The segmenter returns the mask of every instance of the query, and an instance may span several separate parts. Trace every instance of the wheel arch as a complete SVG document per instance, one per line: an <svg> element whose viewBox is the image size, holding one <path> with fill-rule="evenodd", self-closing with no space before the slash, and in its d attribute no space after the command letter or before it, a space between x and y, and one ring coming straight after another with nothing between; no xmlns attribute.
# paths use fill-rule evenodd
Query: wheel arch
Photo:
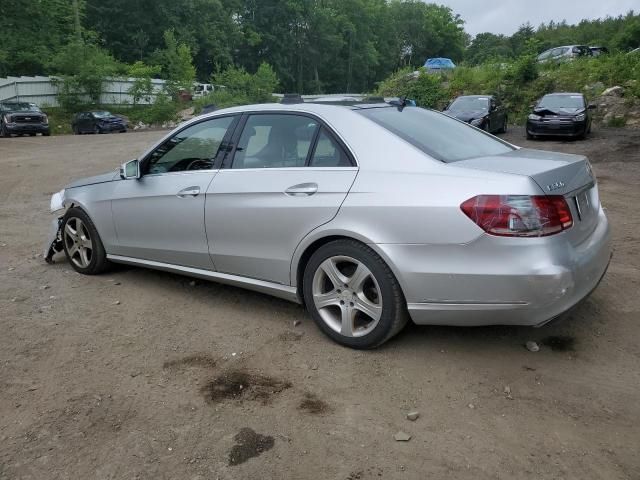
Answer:
<svg viewBox="0 0 640 480"><path fill-rule="evenodd" d="M349 240L354 240L364 244L376 252L391 270L400 285L403 294L405 290L403 280L394 264L381 248L365 236L350 231L340 230L328 230L309 235L300 242L293 256L291 270L291 285L296 288L297 295L302 305L304 305L304 298L302 290L303 282L304 270L310 258L314 252L324 245L333 241L342 239Z"/></svg>

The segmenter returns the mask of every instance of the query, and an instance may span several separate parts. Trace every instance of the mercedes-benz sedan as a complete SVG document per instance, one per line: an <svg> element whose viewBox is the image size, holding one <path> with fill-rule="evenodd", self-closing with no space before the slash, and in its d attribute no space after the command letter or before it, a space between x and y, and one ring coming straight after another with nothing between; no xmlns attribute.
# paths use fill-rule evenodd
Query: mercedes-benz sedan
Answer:
<svg viewBox="0 0 640 480"><path fill-rule="evenodd" d="M112 262L159 269L244 287L304 304L321 330L335 341L354 348L374 348L398 333L410 318L419 324L474 325L499 324L539 326L576 304L595 288L607 268L611 251L608 222L600 204L596 182L586 157L522 149L435 111L382 104L343 106L312 104L272 104L224 109L184 123L142 154L115 171L73 182L51 199L52 210L60 213L54 222L46 259L63 249L71 266L80 273L99 274Z"/></svg>

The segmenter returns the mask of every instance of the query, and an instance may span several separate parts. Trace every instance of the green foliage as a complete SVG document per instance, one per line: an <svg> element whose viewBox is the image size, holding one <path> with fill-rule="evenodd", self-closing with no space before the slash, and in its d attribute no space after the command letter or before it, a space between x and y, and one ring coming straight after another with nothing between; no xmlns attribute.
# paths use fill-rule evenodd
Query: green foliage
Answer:
<svg viewBox="0 0 640 480"><path fill-rule="evenodd" d="M0 77L8 75L37 75L47 73L46 64L58 49L70 41L74 36L74 16L72 3L68 0L9 1L4 0L0 2Z"/></svg>
<svg viewBox="0 0 640 480"><path fill-rule="evenodd" d="M75 40L60 48L49 64L50 71L58 76L59 101L66 109L71 110L84 103L99 103L103 84L106 78L117 74L122 71L122 66L105 50L93 44Z"/></svg>
<svg viewBox="0 0 640 480"><path fill-rule="evenodd" d="M230 67L212 77L212 82L217 90L206 96L198 99L194 102L195 112L200 112L205 105L214 105L218 108L224 108L238 105L273 102L274 100L272 94L278 86L278 79L272 67L266 63L262 63L258 68L255 74L251 74L242 68Z"/></svg>
<svg viewBox="0 0 640 480"><path fill-rule="evenodd" d="M607 122L607 126L612 127L620 128L625 126L626 124L626 119L625 117L617 116L616 115Z"/></svg>
<svg viewBox="0 0 640 480"><path fill-rule="evenodd" d="M380 83L378 94L388 96L406 96L416 99L419 105L434 108L440 108L448 101L460 95L483 94L493 94L502 99L509 113L511 121L523 122L530 109L530 105L545 94L556 91L575 92L584 93L588 99L600 94L605 87L616 85L626 86L625 96L631 100L640 98L640 55L613 54L607 56L579 59L558 64L546 64L538 65L532 56L524 56L512 62L488 63L472 67L466 66L458 67L445 76L422 73L416 79L409 69L401 70Z"/></svg>
<svg viewBox="0 0 640 480"><path fill-rule="evenodd" d="M190 91L195 79L195 68L192 63L191 49L188 45L177 41L174 30L168 30L164 32L165 49L155 51L154 58L161 67L162 74L167 81L165 88L168 95L177 100L178 95L181 90L185 90Z"/></svg>
<svg viewBox="0 0 640 480"><path fill-rule="evenodd" d="M128 75L134 79L133 84L127 92L134 97L134 105L143 100L149 104L154 90L152 82L152 77L160 73L160 67L147 65L140 61L136 61L133 65L129 66L128 71Z"/></svg>
<svg viewBox="0 0 640 480"><path fill-rule="evenodd" d="M640 46L640 15L631 11L625 15L592 20L583 20L576 25L570 25L565 22L551 22L541 25L535 30L528 24L523 25L510 37L488 33L481 33L475 36L465 53L465 61L473 65L484 63L490 60L504 59L513 59L523 55L536 55L550 48L563 45L582 44L594 46L605 46L613 52L624 52Z"/></svg>
<svg viewBox="0 0 640 480"><path fill-rule="evenodd" d="M406 97L415 100L419 107L420 106L438 109L442 107L446 99L446 91L442 82L448 77L440 74L426 74L422 68L416 76L409 67L397 72L379 84L376 94L383 96L391 96Z"/></svg>
<svg viewBox="0 0 640 480"><path fill-rule="evenodd" d="M230 93L246 95L249 100L254 103L263 103L271 100L271 95L276 89L278 85L278 79L272 67L266 63L261 63L255 74L250 74L243 68L231 67L212 77L212 83L218 85L223 85Z"/></svg>

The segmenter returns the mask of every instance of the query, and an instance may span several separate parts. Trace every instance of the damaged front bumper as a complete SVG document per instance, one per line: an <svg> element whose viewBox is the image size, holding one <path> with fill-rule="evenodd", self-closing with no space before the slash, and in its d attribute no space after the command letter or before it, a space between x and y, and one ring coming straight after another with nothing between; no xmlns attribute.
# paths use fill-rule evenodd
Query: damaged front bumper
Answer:
<svg viewBox="0 0 640 480"><path fill-rule="evenodd" d="M51 264L53 261L53 256L63 251L63 245L62 232L61 232L63 216L61 215L52 220L47 238L43 255L46 262ZM52 213L58 212L64 210L64 189L52 195L50 207Z"/></svg>

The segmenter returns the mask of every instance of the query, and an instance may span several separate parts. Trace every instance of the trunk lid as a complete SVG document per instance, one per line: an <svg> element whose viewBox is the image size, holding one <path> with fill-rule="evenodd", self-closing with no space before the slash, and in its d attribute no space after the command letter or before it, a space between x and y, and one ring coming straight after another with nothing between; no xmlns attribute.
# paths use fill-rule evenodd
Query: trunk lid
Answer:
<svg viewBox="0 0 640 480"><path fill-rule="evenodd" d="M588 159L584 156L528 149L519 149L502 155L474 158L460 161L450 164L460 167L494 172L530 176L546 195L563 195L572 211L573 227L566 231L572 242L579 243L591 234L597 224L600 205L598 193L593 174Z"/></svg>

